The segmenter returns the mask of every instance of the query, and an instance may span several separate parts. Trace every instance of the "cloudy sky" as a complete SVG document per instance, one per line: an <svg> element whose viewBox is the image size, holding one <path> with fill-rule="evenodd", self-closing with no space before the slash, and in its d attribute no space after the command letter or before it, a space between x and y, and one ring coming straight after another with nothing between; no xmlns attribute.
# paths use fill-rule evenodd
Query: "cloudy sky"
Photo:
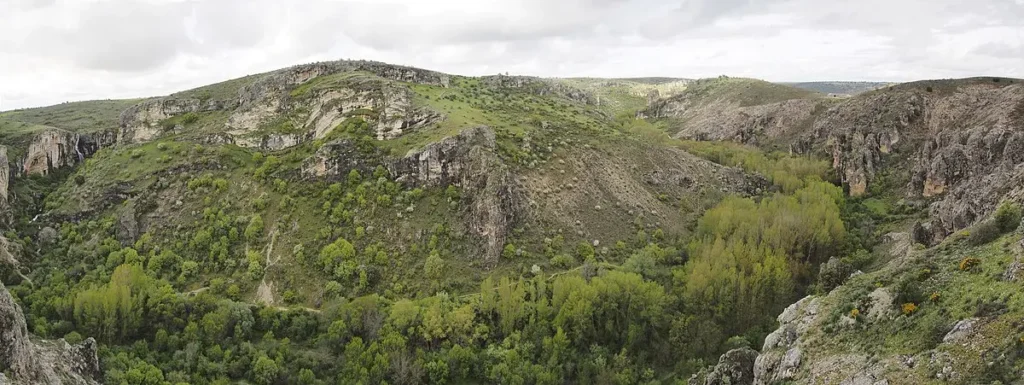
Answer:
<svg viewBox="0 0 1024 385"><path fill-rule="evenodd" d="M705 77L723 74L761 78L774 81L859 80L899 81L984 75L1024 77L1024 0L420 0L0 0L0 110L80 100L153 96L305 62L345 58L378 60L468 75L504 73L567 77L572 76L634 77L639 76Z"/></svg>

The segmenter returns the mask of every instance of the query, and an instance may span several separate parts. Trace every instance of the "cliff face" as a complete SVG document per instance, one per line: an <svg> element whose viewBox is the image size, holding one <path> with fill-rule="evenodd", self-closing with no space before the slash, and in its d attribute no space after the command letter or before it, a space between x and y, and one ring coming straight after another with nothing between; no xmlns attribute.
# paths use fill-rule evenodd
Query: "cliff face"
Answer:
<svg viewBox="0 0 1024 385"><path fill-rule="evenodd" d="M932 201L930 211L935 222L929 226L935 230L937 238L971 225L979 218L992 212L1003 198L1021 199L1024 195L1021 185L1024 180L1024 85L969 84L957 87L951 92L929 92L923 87L899 87L851 99L828 110L816 122L805 142L818 143L832 156L834 165L853 196L864 195L882 170L892 169L908 178L904 193L908 197Z"/></svg>
<svg viewBox="0 0 1024 385"><path fill-rule="evenodd" d="M726 140L747 143L757 143L760 139L781 137L793 132L798 132L800 127L809 123L813 118L813 114L827 102L821 100L811 99L798 99L753 106L742 106L735 100L717 100L705 105L689 99L656 99L648 108L640 113L641 118L677 118L687 121L674 136L679 138L701 140Z"/></svg>
<svg viewBox="0 0 1024 385"><path fill-rule="evenodd" d="M431 187L457 186L462 189L461 196L469 201L463 214L470 230L484 242L485 260L493 264L499 256L509 231L528 217L528 208L525 190L516 179L508 166L501 161L495 152L495 134L491 128L482 126L465 130L459 134L439 141L395 159L382 159L380 154L367 154L361 151L353 141L346 139L325 144L304 164L303 173L309 177L333 179L343 178L353 169L365 174L372 173L374 165L383 160L396 181L412 186Z"/></svg>
<svg viewBox="0 0 1024 385"><path fill-rule="evenodd" d="M198 99L189 98L185 99L162 98L145 101L133 106L121 113L119 120L119 129L116 142L122 144L139 143L149 141L163 133L164 129L161 125L162 121L177 115L204 110L208 111L221 109L225 106L213 101L205 105Z"/></svg>
<svg viewBox="0 0 1024 385"><path fill-rule="evenodd" d="M11 219L11 215L8 197L8 193L10 178L10 166L7 153L7 147L0 145L0 227L4 227L10 224Z"/></svg>
<svg viewBox="0 0 1024 385"><path fill-rule="evenodd" d="M0 370L11 374L9 379L0 372L0 383L21 384L66 385L83 385L98 384L97 379L102 377L96 352L96 342L91 337L78 345L71 345L63 340L53 341L34 341L28 332L24 316L20 309L4 285L0 282Z"/></svg>
<svg viewBox="0 0 1024 385"><path fill-rule="evenodd" d="M55 129L45 131L36 135L29 144L24 158L21 162L22 166L22 172L26 174L38 174L45 175L58 168L75 165L99 149L99 145L90 137L74 133Z"/></svg>
<svg viewBox="0 0 1024 385"><path fill-rule="evenodd" d="M482 126L463 131L458 135L434 143L393 162L389 168L398 180L414 185L427 186L457 185L463 189L463 196L470 200L466 214L469 228L485 241L485 260L490 263L496 263L509 232L529 215L525 191L509 169L495 154L495 134L491 128Z"/></svg>

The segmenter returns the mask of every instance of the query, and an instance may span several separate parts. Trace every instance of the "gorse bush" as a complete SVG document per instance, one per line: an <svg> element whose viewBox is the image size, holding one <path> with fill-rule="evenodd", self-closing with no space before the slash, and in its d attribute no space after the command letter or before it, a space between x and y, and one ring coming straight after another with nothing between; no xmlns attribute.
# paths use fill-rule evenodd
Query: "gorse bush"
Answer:
<svg viewBox="0 0 1024 385"><path fill-rule="evenodd" d="M971 257L967 257L962 259L958 266L960 271L969 271L973 269L980 264L981 261L977 258Z"/></svg>

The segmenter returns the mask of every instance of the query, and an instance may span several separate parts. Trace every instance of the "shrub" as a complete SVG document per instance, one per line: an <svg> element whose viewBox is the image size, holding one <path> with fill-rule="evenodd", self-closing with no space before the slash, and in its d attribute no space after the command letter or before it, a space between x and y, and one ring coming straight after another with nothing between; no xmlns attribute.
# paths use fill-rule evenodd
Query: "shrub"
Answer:
<svg viewBox="0 0 1024 385"><path fill-rule="evenodd" d="M75 176L74 180L77 186L78 185L83 185L85 182L85 177L82 175L80 174Z"/></svg>
<svg viewBox="0 0 1024 385"><path fill-rule="evenodd" d="M999 226L995 220L986 220L974 226L968 236L968 240L971 245L980 245L988 243L996 239L1002 234Z"/></svg>
<svg viewBox="0 0 1024 385"><path fill-rule="evenodd" d="M913 314L914 313L918 310L918 306L916 304L912 303L905 303L901 306L902 312L903 314L908 316Z"/></svg>
<svg viewBox="0 0 1024 385"><path fill-rule="evenodd" d="M595 251L593 247L590 243L586 242L580 242L577 247L577 252L581 259L586 260L595 257Z"/></svg>
<svg viewBox="0 0 1024 385"><path fill-rule="evenodd" d="M847 262L836 257L832 257L825 263L821 265L819 272L819 283L823 291L830 291L840 285L849 277L852 272L852 266Z"/></svg>
<svg viewBox="0 0 1024 385"><path fill-rule="evenodd" d="M510 260L515 258L517 253L516 247L514 245L510 243L505 246L502 253L503 258L508 259Z"/></svg>
<svg viewBox="0 0 1024 385"><path fill-rule="evenodd" d="M1002 233L1010 232L1016 230L1020 224L1022 215L1022 210L1019 204L1012 202L1003 202L996 211L993 217L994 222Z"/></svg>
<svg viewBox="0 0 1024 385"><path fill-rule="evenodd" d="M72 332L68 333L63 337L66 342L73 345L76 344L80 343L83 339L82 335L75 331L70 331Z"/></svg>
<svg viewBox="0 0 1024 385"><path fill-rule="evenodd" d="M971 257L965 257L959 264L959 271L969 271L980 264L981 261L977 258Z"/></svg>
<svg viewBox="0 0 1024 385"><path fill-rule="evenodd" d="M747 338L743 336L734 336L726 340L725 345L725 350L729 350L745 348L751 348L751 343Z"/></svg>
<svg viewBox="0 0 1024 385"><path fill-rule="evenodd" d="M860 312L858 308L853 308L849 313L850 318L857 319L860 314Z"/></svg>
<svg viewBox="0 0 1024 385"><path fill-rule="evenodd" d="M575 259L571 256L566 254L558 254L551 258L550 263L554 266L561 268L569 268L573 266L577 263Z"/></svg>
<svg viewBox="0 0 1024 385"><path fill-rule="evenodd" d="M198 121L199 120L199 116L194 112L191 112L184 114L181 119L181 122L185 125L189 125L194 123Z"/></svg>
<svg viewBox="0 0 1024 385"><path fill-rule="evenodd" d="M934 292L930 295L929 300L932 302L938 302L941 297L941 294L938 292Z"/></svg>

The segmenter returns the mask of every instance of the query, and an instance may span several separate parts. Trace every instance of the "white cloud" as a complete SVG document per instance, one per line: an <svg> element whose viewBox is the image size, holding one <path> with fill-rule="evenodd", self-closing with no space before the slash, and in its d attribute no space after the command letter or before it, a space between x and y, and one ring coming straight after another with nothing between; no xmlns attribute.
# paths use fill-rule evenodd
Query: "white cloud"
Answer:
<svg viewBox="0 0 1024 385"><path fill-rule="evenodd" d="M504 0L320 0L298 1L260 0L0 0L0 109L45 105L71 100L153 96L304 62L345 58L378 60L473 76L503 72L548 76L662 76L697 77L724 74L779 80L901 80L989 75L1024 77L1024 7L1020 0L899 0L864 0L856 2L824 2L817 0Z"/></svg>

